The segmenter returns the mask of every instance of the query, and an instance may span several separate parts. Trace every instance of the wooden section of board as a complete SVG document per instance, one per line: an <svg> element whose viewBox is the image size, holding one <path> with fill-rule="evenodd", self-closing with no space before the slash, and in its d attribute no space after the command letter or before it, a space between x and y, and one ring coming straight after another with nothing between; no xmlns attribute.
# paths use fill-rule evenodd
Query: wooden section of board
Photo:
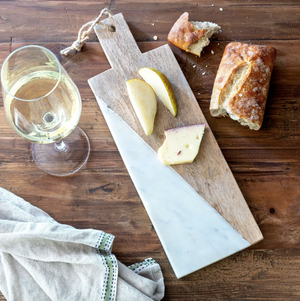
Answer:
<svg viewBox="0 0 300 301"><path fill-rule="evenodd" d="M122 14L113 16L113 24L116 28L116 32L111 32L102 26L97 26L95 30L108 60L112 68L89 80L94 93L105 102L113 110L157 152L164 140L164 130L172 128L206 122L206 128L199 153L193 164L176 165L172 167L251 244L257 243L263 238L259 229L216 141L194 96L169 46L167 45L142 54L139 49ZM150 67L158 69L169 78L177 100L178 114L175 119L158 100L158 110L156 115L154 132L149 136L145 136L128 98L125 81L134 78L140 78L137 71L143 67ZM111 23L107 18L104 22Z"/></svg>

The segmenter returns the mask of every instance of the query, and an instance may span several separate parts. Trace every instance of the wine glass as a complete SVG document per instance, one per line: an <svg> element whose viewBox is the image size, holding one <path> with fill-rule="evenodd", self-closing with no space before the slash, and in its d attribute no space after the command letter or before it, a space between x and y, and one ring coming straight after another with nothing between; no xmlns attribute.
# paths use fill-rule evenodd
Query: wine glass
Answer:
<svg viewBox="0 0 300 301"><path fill-rule="evenodd" d="M58 176L66 176L77 172L86 162L89 156L90 146L87 136L77 125L80 118L82 105L79 92L75 84L64 69L55 55L49 50L41 46L31 45L17 49L8 56L2 65L1 76L3 98L6 115L13 129L22 137L32 142L32 152L33 158L39 167L47 173Z"/></svg>

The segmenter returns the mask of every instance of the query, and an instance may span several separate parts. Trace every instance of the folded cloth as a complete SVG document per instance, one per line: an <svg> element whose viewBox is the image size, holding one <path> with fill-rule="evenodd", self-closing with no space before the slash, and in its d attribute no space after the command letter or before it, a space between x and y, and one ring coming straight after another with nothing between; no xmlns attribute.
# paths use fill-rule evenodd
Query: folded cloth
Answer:
<svg viewBox="0 0 300 301"><path fill-rule="evenodd" d="M152 300L159 301L164 297L164 283L160 266L152 259L147 259L143 262L127 267L120 263L111 252L114 236L101 231L90 229L80 230L68 225L64 225L57 222L46 213L8 191L0 187L0 290L8 301L50 300L61 301L100 301L148 301Z"/></svg>

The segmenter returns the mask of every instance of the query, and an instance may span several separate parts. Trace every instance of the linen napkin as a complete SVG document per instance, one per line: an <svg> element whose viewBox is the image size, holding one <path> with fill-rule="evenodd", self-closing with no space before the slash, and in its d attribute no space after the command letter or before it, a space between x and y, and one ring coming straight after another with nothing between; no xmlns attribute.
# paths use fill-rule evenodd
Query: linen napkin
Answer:
<svg viewBox="0 0 300 301"><path fill-rule="evenodd" d="M114 236L101 231L90 229L80 230L68 225L58 223L46 213L10 192L0 187L0 290L8 301L26 301L33 300L46 301L50 300L61 301L115 301L160 301L164 295L164 283L160 266L152 259L147 259L143 262L127 267L120 263L111 252Z"/></svg>

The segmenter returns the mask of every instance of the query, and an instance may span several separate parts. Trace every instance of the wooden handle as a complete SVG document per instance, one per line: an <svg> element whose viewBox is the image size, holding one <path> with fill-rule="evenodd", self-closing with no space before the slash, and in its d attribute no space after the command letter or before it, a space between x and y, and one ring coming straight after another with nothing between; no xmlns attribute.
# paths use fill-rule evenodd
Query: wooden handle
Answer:
<svg viewBox="0 0 300 301"><path fill-rule="evenodd" d="M124 18L123 14L119 13L119 14L113 16L112 19L107 18L103 22L106 24L114 26L115 31L113 32L109 31L109 29L101 25L97 25L94 29L103 49L110 64L112 68L125 66L125 67L138 57L142 55L131 32Z"/></svg>

